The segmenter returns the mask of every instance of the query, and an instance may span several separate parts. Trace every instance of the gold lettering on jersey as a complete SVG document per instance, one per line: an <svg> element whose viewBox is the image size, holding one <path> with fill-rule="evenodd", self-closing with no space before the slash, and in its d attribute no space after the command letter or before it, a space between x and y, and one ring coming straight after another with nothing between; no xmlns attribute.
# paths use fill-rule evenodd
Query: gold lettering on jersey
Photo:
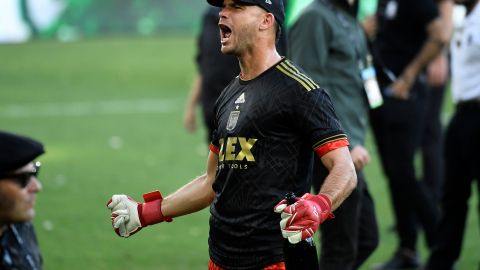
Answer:
<svg viewBox="0 0 480 270"><path fill-rule="evenodd" d="M228 137L227 140L225 152L225 160L229 161L231 160L235 160L235 145L237 142L237 137Z"/></svg>
<svg viewBox="0 0 480 270"><path fill-rule="evenodd" d="M219 138L219 143L220 147L219 152L219 161L223 161L224 159L224 140L222 137L220 140Z"/></svg>
<svg viewBox="0 0 480 270"><path fill-rule="evenodd" d="M235 159L239 161L240 161L246 158L247 162L248 161L254 162L256 160L251 152L251 150L257 139L252 138L247 141L246 138L240 137L239 138L239 142L241 147L241 151L238 154Z"/></svg>
<svg viewBox="0 0 480 270"><path fill-rule="evenodd" d="M251 151L253 147L257 140L253 138L247 140L247 138L243 137L228 137L226 141L223 138L219 140L220 149L219 150L219 162L226 161L241 161L245 160L251 162L255 162L255 159ZM237 147L238 144L241 147Z"/></svg>

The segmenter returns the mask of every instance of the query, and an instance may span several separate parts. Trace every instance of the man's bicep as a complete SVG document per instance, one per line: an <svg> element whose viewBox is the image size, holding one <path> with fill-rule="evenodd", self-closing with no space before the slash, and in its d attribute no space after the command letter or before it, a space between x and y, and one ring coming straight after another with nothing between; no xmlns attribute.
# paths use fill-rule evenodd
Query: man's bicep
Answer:
<svg viewBox="0 0 480 270"><path fill-rule="evenodd" d="M330 151L320 156L318 152L317 153L319 156L323 164L328 170L329 171L335 166L333 165L344 163L344 164L348 164L352 163L353 164L350 153L349 149L347 146L343 146Z"/></svg>

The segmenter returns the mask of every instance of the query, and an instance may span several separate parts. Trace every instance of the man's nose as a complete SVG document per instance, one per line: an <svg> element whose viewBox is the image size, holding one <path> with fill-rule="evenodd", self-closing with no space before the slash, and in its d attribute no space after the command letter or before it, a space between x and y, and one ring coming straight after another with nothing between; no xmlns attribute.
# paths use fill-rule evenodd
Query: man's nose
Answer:
<svg viewBox="0 0 480 270"><path fill-rule="evenodd" d="M221 8L219 12L219 17L222 18L222 17L225 18L227 16L228 12L227 8L225 6Z"/></svg>
<svg viewBox="0 0 480 270"><path fill-rule="evenodd" d="M37 177L33 176L32 177L30 181L27 186L28 191L31 192L36 193L41 191L42 189L42 185L40 181Z"/></svg>

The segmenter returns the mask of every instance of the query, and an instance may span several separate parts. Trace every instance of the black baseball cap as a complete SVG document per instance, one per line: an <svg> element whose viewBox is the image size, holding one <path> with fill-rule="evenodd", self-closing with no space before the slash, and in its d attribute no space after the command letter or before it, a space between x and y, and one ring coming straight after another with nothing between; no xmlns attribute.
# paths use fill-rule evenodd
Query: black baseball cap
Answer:
<svg viewBox="0 0 480 270"><path fill-rule="evenodd" d="M24 166L45 152L43 145L39 142L35 140L22 136L6 132L0 131L0 174L4 174L9 173L20 168Z"/></svg>
<svg viewBox="0 0 480 270"><path fill-rule="evenodd" d="M283 25L285 14L283 2L283 0L233 0L237 3L243 3L247 4L260 6L268 12L273 14L277 22L280 26ZM208 3L213 6L222 7L224 1L222 0L207 0Z"/></svg>

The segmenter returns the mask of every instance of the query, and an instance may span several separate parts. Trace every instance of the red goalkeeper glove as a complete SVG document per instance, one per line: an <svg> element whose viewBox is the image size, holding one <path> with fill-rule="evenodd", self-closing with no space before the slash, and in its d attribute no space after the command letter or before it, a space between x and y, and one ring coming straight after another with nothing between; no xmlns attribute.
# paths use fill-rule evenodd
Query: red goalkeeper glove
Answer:
<svg viewBox="0 0 480 270"><path fill-rule="evenodd" d="M288 239L290 243L294 244L299 242L314 235L320 224L326 220L335 217L331 212L331 201L325 194L314 195L307 193L300 198L297 197L295 204L288 205L286 200L283 200L275 206L274 211L281 214L281 218L280 225L283 237Z"/></svg>
<svg viewBox="0 0 480 270"><path fill-rule="evenodd" d="M112 211L111 216L113 229L119 236L128 237L139 231L141 228L165 221L171 222L172 218L163 216L161 209L161 204L163 199L159 191L154 191L143 195L145 203L140 203L125 195L113 195L111 199L107 203L107 207Z"/></svg>

